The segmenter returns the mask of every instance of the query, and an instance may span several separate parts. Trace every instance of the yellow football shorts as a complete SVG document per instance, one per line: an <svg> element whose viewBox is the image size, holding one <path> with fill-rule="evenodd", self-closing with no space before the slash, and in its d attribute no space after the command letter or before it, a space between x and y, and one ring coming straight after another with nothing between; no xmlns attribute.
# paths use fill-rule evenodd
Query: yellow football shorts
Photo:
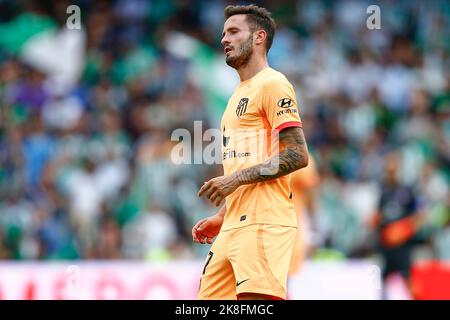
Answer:
<svg viewBox="0 0 450 320"><path fill-rule="evenodd" d="M273 298L286 299L287 293L287 278L295 239L298 228L275 225L255 224L243 227L220 232L207 255L200 284L198 299L223 299L232 300L237 299L238 295L244 293L254 293L272 296Z"/></svg>

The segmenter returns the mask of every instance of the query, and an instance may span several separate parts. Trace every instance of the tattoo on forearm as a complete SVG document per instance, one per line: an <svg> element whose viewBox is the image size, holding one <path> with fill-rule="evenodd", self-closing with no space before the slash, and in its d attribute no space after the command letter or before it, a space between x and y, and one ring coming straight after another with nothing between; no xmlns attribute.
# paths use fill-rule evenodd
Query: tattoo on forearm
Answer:
<svg viewBox="0 0 450 320"><path fill-rule="evenodd" d="M279 135L279 142L286 147L280 152L261 164L248 168L236 172L236 177L241 185L255 183L274 179L288 174L301 168L306 166L308 162L308 158L306 144L301 128L294 127L282 130Z"/></svg>

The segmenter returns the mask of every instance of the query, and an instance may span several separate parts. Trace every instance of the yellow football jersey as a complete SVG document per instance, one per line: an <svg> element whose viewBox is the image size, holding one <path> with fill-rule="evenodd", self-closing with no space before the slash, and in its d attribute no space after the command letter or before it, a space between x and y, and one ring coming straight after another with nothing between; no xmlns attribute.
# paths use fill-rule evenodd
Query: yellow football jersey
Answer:
<svg viewBox="0 0 450 320"><path fill-rule="evenodd" d="M251 78L240 83L229 100L221 121L223 166L225 175L229 175L236 171L256 165L263 162L278 152L275 141L276 133L287 127L302 127L293 87L282 73L269 67L264 69ZM227 211L222 229L227 230L257 223L290 226L297 226L297 219L294 211L289 184L290 180L290 174L277 179L241 186L226 198Z"/></svg>

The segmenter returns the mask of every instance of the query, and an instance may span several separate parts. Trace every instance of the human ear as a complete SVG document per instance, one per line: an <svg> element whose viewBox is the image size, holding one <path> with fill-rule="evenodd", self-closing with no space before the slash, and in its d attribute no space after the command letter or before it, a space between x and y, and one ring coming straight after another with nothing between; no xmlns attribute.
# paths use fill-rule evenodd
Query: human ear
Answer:
<svg viewBox="0 0 450 320"><path fill-rule="evenodd" d="M267 34L265 30L261 29L260 29L254 32L254 41L256 45L264 44L266 40Z"/></svg>

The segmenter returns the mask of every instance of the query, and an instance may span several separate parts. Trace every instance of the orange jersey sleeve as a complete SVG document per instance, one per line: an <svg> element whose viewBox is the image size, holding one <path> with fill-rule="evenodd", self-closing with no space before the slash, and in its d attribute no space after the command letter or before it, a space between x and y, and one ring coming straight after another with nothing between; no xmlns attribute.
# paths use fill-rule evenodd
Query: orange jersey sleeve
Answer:
<svg viewBox="0 0 450 320"><path fill-rule="evenodd" d="M261 110L265 115L272 129L282 130L287 127L302 127L302 125L297 104L296 97L293 87L287 80L283 81L283 79L277 78L266 80L262 88L263 92L262 93Z"/></svg>

